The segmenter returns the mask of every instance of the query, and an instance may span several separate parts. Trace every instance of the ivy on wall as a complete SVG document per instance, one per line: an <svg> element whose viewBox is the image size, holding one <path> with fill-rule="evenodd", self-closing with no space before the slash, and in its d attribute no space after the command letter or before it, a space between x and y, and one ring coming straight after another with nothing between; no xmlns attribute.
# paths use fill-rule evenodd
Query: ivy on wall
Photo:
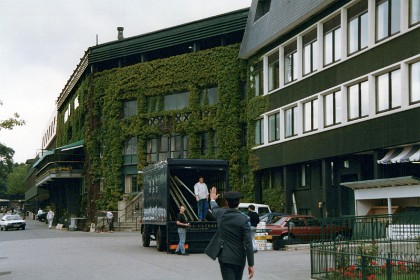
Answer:
<svg viewBox="0 0 420 280"><path fill-rule="evenodd" d="M242 179L250 170L247 165L248 159L248 148L242 145L242 126L247 123L249 106L242 96L243 84L246 80L246 63L237 58L240 45L231 45L152 61L96 73L85 79L76 92L82 100L80 106L84 108L79 115L72 115L64 125L62 111L59 118L58 139L62 145L85 138L86 161L85 170L86 175L85 194L88 198L84 200L88 208L95 206L99 209L110 209L115 210L123 192L124 180L122 173L123 167L123 155L124 141L132 137L137 137L138 149L138 171L148 164L145 149L147 140L164 135L187 135L189 158L210 158L225 159L229 161L231 189L242 191L247 194L251 193L252 183L244 184ZM168 94L189 91L189 107L174 111L163 111L163 95ZM188 115L187 121L173 122L169 130L163 130L157 125L149 125L149 118L160 116L175 119L176 114ZM218 87L219 100L216 105L200 105L200 89L216 86ZM208 155L201 155L200 138L203 132L217 133L217 148L210 146ZM123 102L126 100L137 100L138 115L122 119ZM158 97L152 102L157 102L158 112L148 113L147 99L154 96ZM103 190L99 192L99 182L103 181ZM70 126L72 131L71 136L68 132ZM206 118L204 111L209 113ZM141 178L137 181L141 184ZM94 199L96 205L92 204Z"/></svg>

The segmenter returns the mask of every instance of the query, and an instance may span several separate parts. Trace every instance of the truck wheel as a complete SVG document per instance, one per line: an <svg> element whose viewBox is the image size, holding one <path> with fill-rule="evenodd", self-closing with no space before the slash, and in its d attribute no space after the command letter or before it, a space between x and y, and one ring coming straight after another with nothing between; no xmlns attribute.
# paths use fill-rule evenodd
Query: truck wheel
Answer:
<svg viewBox="0 0 420 280"><path fill-rule="evenodd" d="M156 238L157 250L160 251L164 251L166 248L166 239L164 235L163 231L161 227L158 227Z"/></svg>
<svg viewBox="0 0 420 280"><path fill-rule="evenodd" d="M150 235L150 231L146 229L148 228L146 227L145 227L142 234L142 239L143 247L149 247L150 245L150 239L151 241Z"/></svg>

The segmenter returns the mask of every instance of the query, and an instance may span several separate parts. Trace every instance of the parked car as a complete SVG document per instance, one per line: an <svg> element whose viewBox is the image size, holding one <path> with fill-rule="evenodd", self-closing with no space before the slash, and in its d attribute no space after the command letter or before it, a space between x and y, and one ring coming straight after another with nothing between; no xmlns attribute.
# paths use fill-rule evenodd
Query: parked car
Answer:
<svg viewBox="0 0 420 280"><path fill-rule="evenodd" d="M324 240L329 239L341 240L351 238L352 232L351 228L347 227L325 223L324 224L318 219L309 215L288 215L284 216L280 216L274 217L271 223L266 225L266 228L269 229L269 234L275 236L280 236L280 239L286 240L287 239L298 239L302 241Z"/></svg>
<svg viewBox="0 0 420 280"><path fill-rule="evenodd" d="M269 206L264 204L248 203L240 203L238 207L239 210L245 214L247 214L249 205L251 205L251 204L255 206L255 212L260 216L267 213L271 213L271 210Z"/></svg>
<svg viewBox="0 0 420 280"><path fill-rule="evenodd" d="M38 220L42 222L46 221L47 215L48 213L46 212L41 213L36 215L36 220Z"/></svg>
<svg viewBox="0 0 420 280"><path fill-rule="evenodd" d="M277 218L278 220L278 217L286 216L289 215L285 213L271 212L272 213L267 213L260 216L260 222L265 222L266 224L270 224L273 220L273 219Z"/></svg>
<svg viewBox="0 0 420 280"><path fill-rule="evenodd" d="M20 229L25 230L26 224L26 222L18 215L5 215L1 218L0 223L0 230L4 230L6 231L9 229Z"/></svg>

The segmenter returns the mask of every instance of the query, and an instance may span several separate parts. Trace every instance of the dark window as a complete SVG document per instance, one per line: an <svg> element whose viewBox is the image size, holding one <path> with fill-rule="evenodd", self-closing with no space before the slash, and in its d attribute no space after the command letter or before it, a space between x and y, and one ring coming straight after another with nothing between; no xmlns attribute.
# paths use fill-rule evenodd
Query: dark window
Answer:
<svg viewBox="0 0 420 280"><path fill-rule="evenodd" d="M291 137L297 135L297 106L285 110L285 137Z"/></svg>
<svg viewBox="0 0 420 280"><path fill-rule="evenodd" d="M137 115L137 101L135 100L132 100L128 101L124 101L123 106L123 117L126 118Z"/></svg>
<svg viewBox="0 0 420 280"><path fill-rule="evenodd" d="M268 57L268 91L271 91L278 88L279 86L279 53L277 49L276 52L272 54Z"/></svg>
<svg viewBox="0 0 420 280"><path fill-rule="evenodd" d="M318 62L318 54L317 33L317 29L314 29L314 30L303 36L303 74L306 75L315 71L316 71Z"/></svg>
<svg viewBox="0 0 420 280"><path fill-rule="evenodd" d="M284 70L285 84L286 84L293 81L297 79L297 43L295 40L294 42L288 45L284 48Z"/></svg>
<svg viewBox="0 0 420 280"><path fill-rule="evenodd" d="M324 32L324 66L340 60L341 58L341 32L340 15L338 15L333 18L325 23L323 24Z"/></svg>
<svg viewBox="0 0 420 280"><path fill-rule="evenodd" d="M263 119L257 119L255 123L255 144L259 145L264 144L264 123Z"/></svg>
<svg viewBox="0 0 420 280"><path fill-rule="evenodd" d="M183 109L187 107L188 107L188 102L189 92L184 92L180 93L170 94L164 96L164 109L165 111L172 110L176 110Z"/></svg>
<svg viewBox="0 0 420 280"><path fill-rule="evenodd" d="M400 30L400 16L401 12L400 5L400 0L380 0L376 2L376 40L379 41L390 36L399 32Z"/></svg>
<svg viewBox="0 0 420 280"><path fill-rule="evenodd" d="M280 139L280 129L279 125L280 121L280 113L276 113L269 116L268 117L268 141L271 142L275 141Z"/></svg>
<svg viewBox="0 0 420 280"><path fill-rule="evenodd" d="M337 91L326 95L324 97L324 123L325 127L331 126L334 125L341 123L341 91Z"/></svg>
<svg viewBox="0 0 420 280"><path fill-rule="evenodd" d="M303 104L303 113L304 119L303 126L304 132L308 132L313 131L318 129L318 101L317 99L309 101Z"/></svg>
<svg viewBox="0 0 420 280"><path fill-rule="evenodd" d="M366 81L361 83L353 85L348 88L348 120L352 120L368 116L369 112L369 99L368 82Z"/></svg>
<svg viewBox="0 0 420 280"><path fill-rule="evenodd" d="M208 88L202 89L200 91L200 105L213 105L217 104L218 100L218 88L217 86L215 87Z"/></svg>
<svg viewBox="0 0 420 280"><path fill-rule="evenodd" d="M410 78L409 76L410 83L409 88L410 86L410 104L412 104L420 102L420 62L417 62L410 65Z"/></svg>
<svg viewBox="0 0 420 280"><path fill-rule="evenodd" d="M259 0L257 4L257 7L255 15L254 21L256 21L270 11L271 0Z"/></svg>
<svg viewBox="0 0 420 280"><path fill-rule="evenodd" d="M355 53L367 47L368 41L368 15L367 11L368 7L367 0L363 0L348 9L348 53L351 54Z"/></svg>
<svg viewBox="0 0 420 280"><path fill-rule="evenodd" d="M254 80L254 84L253 84L255 88L255 96L258 96L263 95L263 84L264 86L263 79L263 65L262 60L254 65L254 72L253 70L252 76Z"/></svg>
<svg viewBox="0 0 420 280"><path fill-rule="evenodd" d="M376 107L377 112L381 112L390 110L395 109L401 107L401 72L399 69L394 71L378 76L376 80L377 86L376 84L377 94L377 102Z"/></svg>
<svg viewBox="0 0 420 280"><path fill-rule="evenodd" d="M129 140L125 141L125 143L123 153L125 155L137 155L137 137L131 137Z"/></svg>
<svg viewBox="0 0 420 280"><path fill-rule="evenodd" d="M418 24L420 21L420 0L410 0L410 26L412 26Z"/></svg>

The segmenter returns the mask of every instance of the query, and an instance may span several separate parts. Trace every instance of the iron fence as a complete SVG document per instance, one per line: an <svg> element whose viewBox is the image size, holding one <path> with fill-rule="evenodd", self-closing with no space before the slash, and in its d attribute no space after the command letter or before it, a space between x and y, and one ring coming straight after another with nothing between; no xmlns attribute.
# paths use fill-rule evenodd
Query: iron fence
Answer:
<svg viewBox="0 0 420 280"><path fill-rule="evenodd" d="M322 220L321 223L339 225L351 228L351 235L346 239L321 238L311 243L311 275L313 279L362 279L366 280L379 279L391 280L420 279L420 216L416 214L400 214L396 215L387 215L335 218Z"/></svg>

